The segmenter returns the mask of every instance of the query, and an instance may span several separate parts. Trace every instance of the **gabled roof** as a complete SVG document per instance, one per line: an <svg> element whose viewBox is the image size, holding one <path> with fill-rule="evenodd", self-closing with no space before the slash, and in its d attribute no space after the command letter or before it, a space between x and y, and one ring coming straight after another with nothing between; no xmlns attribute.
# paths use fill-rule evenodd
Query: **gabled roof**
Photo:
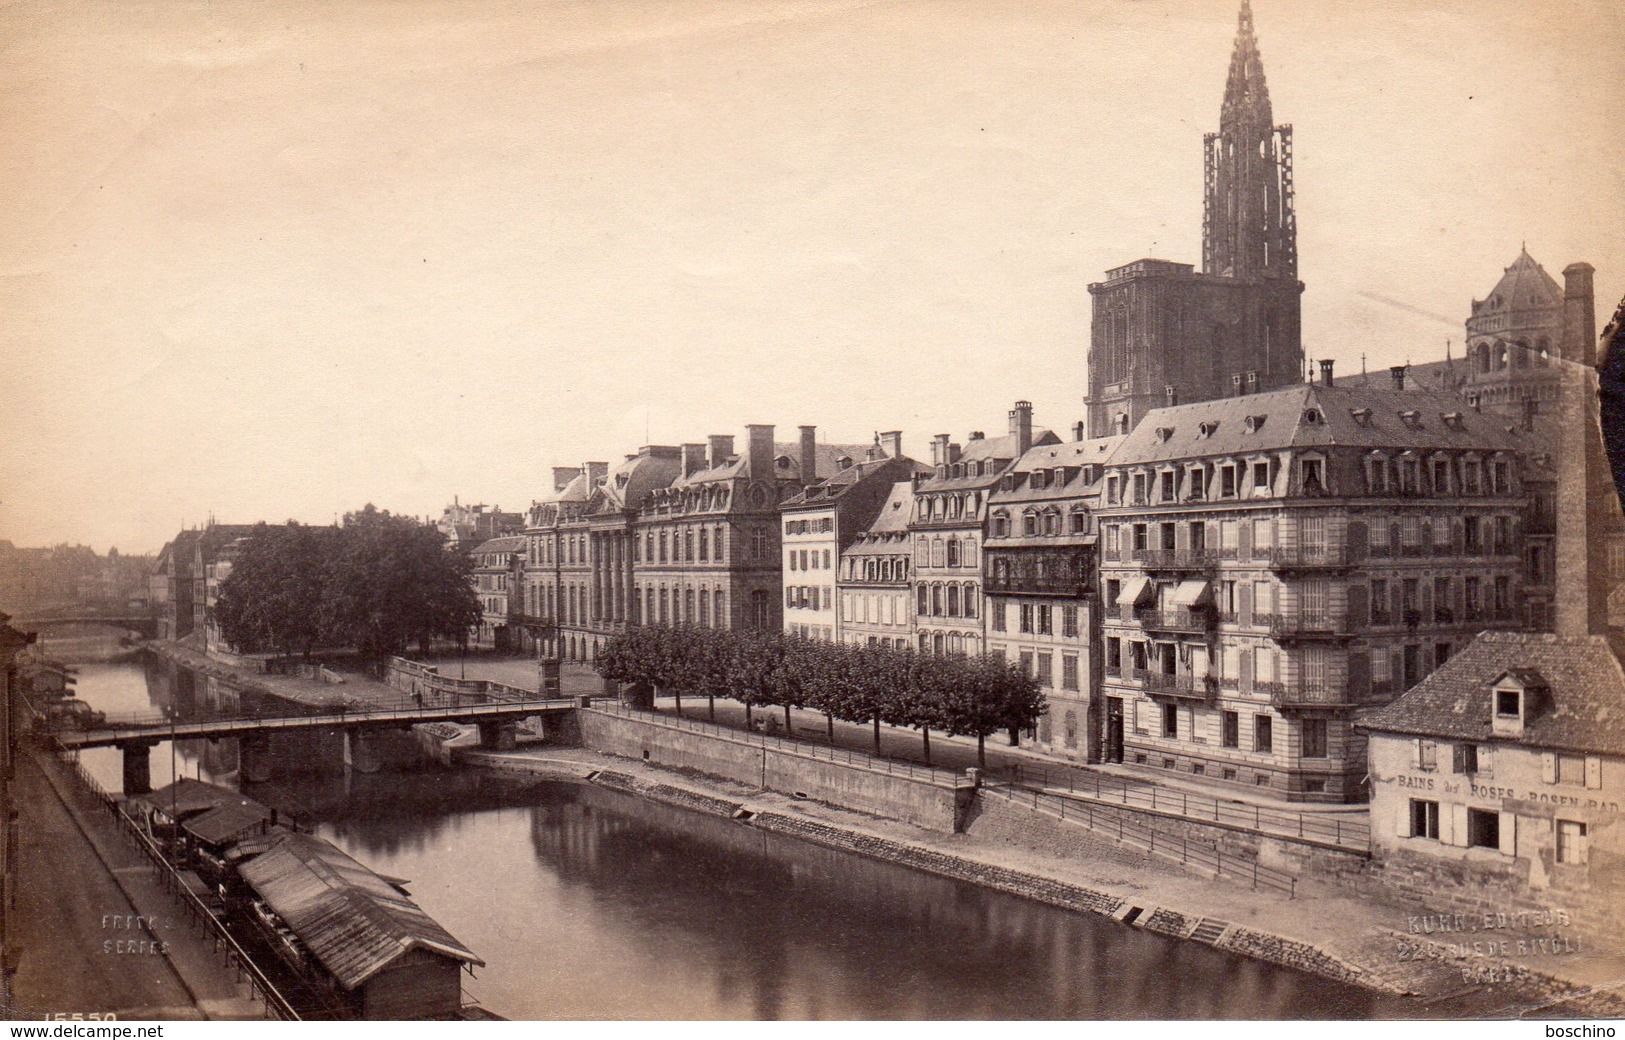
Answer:
<svg viewBox="0 0 1625 1040"><path fill-rule="evenodd" d="M131 799L135 803L155 809L179 819L228 805L260 805L234 790L190 778L182 778L174 783Z"/></svg>
<svg viewBox="0 0 1625 1040"><path fill-rule="evenodd" d="M1116 435L1110 437L1035 446L1006 472L1017 477L1017 486L1009 491L1001 487L994 490L989 498L991 504L1087 496L1098 491L1099 480L1086 480L1085 467L1104 466L1126 435ZM1035 489L1030 486L1029 475L1036 471L1056 468L1077 470L1063 487L1051 484Z"/></svg>
<svg viewBox="0 0 1625 1040"><path fill-rule="evenodd" d="M1021 456L1019 437L1013 433L999 437L971 439L961 450L957 463L1015 461ZM969 490L987 487L995 482L1004 469L1000 468L991 474L983 473L973 477L930 477L920 482L916 491L929 492L949 490ZM1060 439L1052 430L1041 428L1033 430L1031 448L1060 444Z"/></svg>
<svg viewBox="0 0 1625 1040"><path fill-rule="evenodd" d="M255 802L245 800L242 804L227 804L201 813L182 824L182 829L208 844L217 845L248 832L260 829L271 817L271 811Z"/></svg>
<svg viewBox="0 0 1625 1040"><path fill-rule="evenodd" d="M523 552L527 547L527 539L521 535L504 535L486 541L470 550L472 554L479 554L505 552Z"/></svg>
<svg viewBox="0 0 1625 1040"><path fill-rule="evenodd" d="M887 474L928 472L926 467L908 458L894 459L883 457L854 463L817 484L811 485L786 500L780 508L789 509L831 504L864 481L872 479L890 479Z"/></svg>
<svg viewBox="0 0 1625 1040"><path fill-rule="evenodd" d="M1625 672L1603 636L1571 637L1531 633L1485 632L1416 686L1387 705L1362 715L1360 725L1370 731L1481 741L1508 741L1540 748L1625 756ZM1492 736L1492 686L1510 673L1526 685L1544 686L1550 693L1525 719L1521 737Z"/></svg>
<svg viewBox="0 0 1625 1040"><path fill-rule="evenodd" d="M412 949L428 950L456 960L479 964L484 963L392 884L327 841L307 835L286 832L265 851L239 865L239 875L288 926L329 973L346 989L352 991Z"/></svg>
<svg viewBox="0 0 1625 1040"><path fill-rule="evenodd" d="M1402 450L1464 449L1511 450L1525 448L1496 416L1472 411L1459 396L1340 384L1301 384L1265 392L1150 410L1107 461L1109 465L1139 464L1309 447ZM1414 424L1406 420L1407 412L1415 416ZM1204 435L1204 424L1211 424L1211 432Z"/></svg>

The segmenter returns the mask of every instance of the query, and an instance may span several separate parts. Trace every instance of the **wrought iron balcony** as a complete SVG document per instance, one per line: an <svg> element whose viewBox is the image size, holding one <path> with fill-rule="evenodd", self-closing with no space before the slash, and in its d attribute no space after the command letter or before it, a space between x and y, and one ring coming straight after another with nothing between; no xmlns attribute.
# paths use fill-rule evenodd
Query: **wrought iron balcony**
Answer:
<svg viewBox="0 0 1625 1040"><path fill-rule="evenodd" d="M1277 615L1269 624L1270 637L1279 642L1349 638L1352 634L1346 617L1327 613L1309 614L1309 613Z"/></svg>
<svg viewBox="0 0 1625 1040"><path fill-rule="evenodd" d="M1296 683L1279 684L1270 694L1273 706L1282 709L1313 708L1337 708L1352 705L1352 700L1346 687L1328 682L1301 681Z"/></svg>
<svg viewBox="0 0 1625 1040"><path fill-rule="evenodd" d="M1135 555L1143 569L1154 571L1197 571L1210 569L1215 566L1218 556L1216 550L1206 548L1186 549L1146 549L1137 551Z"/></svg>
<svg viewBox="0 0 1625 1040"><path fill-rule="evenodd" d="M1216 693L1218 686L1217 677L1211 675L1199 678L1189 674L1168 674L1156 671L1138 672L1143 690L1150 696L1200 700L1210 700Z"/></svg>
<svg viewBox="0 0 1625 1040"><path fill-rule="evenodd" d="M1269 552L1270 567L1276 571L1341 570L1349 568L1354 562L1345 548L1338 546L1275 546Z"/></svg>
<svg viewBox="0 0 1625 1040"><path fill-rule="evenodd" d="M1213 612L1206 608L1189 609L1181 608L1166 610L1148 608L1135 611L1135 620L1146 630L1182 633L1204 633L1213 627Z"/></svg>
<svg viewBox="0 0 1625 1040"><path fill-rule="evenodd" d="M1073 576L1035 576L1007 575L1003 576L990 576L984 579L984 589L986 593L996 595L1039 595L1073 597L1083 597L1089 593L1088 583Z"/></svg>

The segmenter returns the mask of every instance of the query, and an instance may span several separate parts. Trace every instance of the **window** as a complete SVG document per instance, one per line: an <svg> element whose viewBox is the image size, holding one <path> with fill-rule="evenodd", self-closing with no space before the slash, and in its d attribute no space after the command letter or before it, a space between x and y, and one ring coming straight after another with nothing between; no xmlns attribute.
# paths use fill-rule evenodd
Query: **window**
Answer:
<svg viewBox="0 0 1625 1040"><path fill-rule="evenodd" d="M1560 754L1556 756L1557 774L1556 778L1558 783L1581 786L1585 784L1585 760L1584 756Z"/></svg>
<svg viewBox="0 0 1625 1040"><path fill-rule="evenodd" d="M1272 720L1270 716L1264 715L1255 715L1254 750L1260 752L1272 752L1273 748L1272 731Z"/></svg>
<svg viewBox="0 0 1625 1040"><path fill-rule="evenodd" d="M1003 632L1007 630L1006 614L1008 606L1002 602L993 602L990 607L991 629L996 632Z"/></svg>
<svg viewBox="0 0 1625 1040"><path fill-rule="evenodd" d="M1301 462L1302 482L1302 490L1306 493L1315 493L1323 490L1322 461L1318 459L1306 459Z"/></svg>
<svg viewBox="0 0 1625 1040"><path fill-rule="evenodd" d="M1079 691L1078 659L1076 655L1064 654L1062 658L1062 689L1070 691Z"/></svg>
<svg viewBox="0 0 1625 1040"><path fill-rule="evenodd" d="M1220 483L1220 498L1234 498L1237 494L1238 474L1235 464L1226 464L1219 467Z"/></svg>
<svg viewBox="0 0 1625 1040"><path fill-rule="evenodd" d="M1052 608L1048 605L1039 605L1036 610L1037 620L1037 633L1047 635L1052 634Z"/></svg>
<svg viewBox="0 0 1625 1040"><path fill-rule="evenodd" d="M1583 822L1563 820L1559 819L1556 823L1557 848L1556 852L1557 862L1565 864L1586 864L1587 825Z"/></svg>
<svg viewBox="0 0 1625 1040"><path fill-rule="evenodd" d="M1301 724L1302 747L1300 757L1305 758L1323 758L1327 756L1327 721L1323 719L1304 719Z"/></svg>
<svg viewBox="0 0 1625 1040"><path fill-rule="evenodd" d="M1521 715L1520 704L1521 697L1517 690L1496 690L1496 715L1505 718L1517 718Z"/></svg>
<svg viewBox="0 0 1625 1040"><path fill-rule="evenodd" d="M1040 686L1048 688L1053 685L1052 664L1052 655L1048 653L1039 653L1036 657L1036 677Z"/></svg>
<svg viewBox="0 0 1625 1040"><path fill-rule="evenodd" d="M1254 462L1252 469L1254 494L1266 494L1270 491L1269 463L1265 461Z"/></svg>
<svg viewBox="0 0 1625 1040"><path fill-rule="evenodd" d="M1411 799L1409 803L1410 815L1410 824L1409 831L1412 836L1439 840L1439 802L1432 800Z"/></svg>
<svg viewBox="0 0 1625 1040"><path fill-rule="evenodd" d="M1467 815L1467 845L1500 850L1500 817L1498 812L1469 808Z"/></svg>
<svg viewBox="0 0 1625 1040"><path fill-rule="evenodd" d="M1069 605L1062 608L1062 635L1066 637L1076 637L1079 633L1078 619L1079 621L1078 607Z"/></svg>
<svg viewBox="0 0 1625 1040"><path fill-rule="evenodd" d="M1020 604L1020 626L1019 631L1025 633L1033 633L1034 612L1032 604Z"/></svg>
<svg viewBox="0 0 1625 1040"><path fill-rule="evenodd" d="M1419 738L1416 743L1416 762L1417 768L1423 771L1435 771L1437 767L1437 741Z"/></svg>
<svg viewBox="0 0 1625 1040"><path fill-rule="evenodd" d="M795 550L787 550L788 570L794 571L798 569L798 558Z"/></svg>
<svg viewBox="0 0 1625 1040"><path fill-rule="evenodd" d="M1222 726L1221 743L1224 748L1239 748L1239 713L1232 711L1223 711L1222 716Z"/></svg>
<svg viewBox="0 0 1625 1040"><path fill-rule="evenodd" d="M1162 737L1177 739L1178 729L1178 706L1170 703L1162 705Z"/></svg>

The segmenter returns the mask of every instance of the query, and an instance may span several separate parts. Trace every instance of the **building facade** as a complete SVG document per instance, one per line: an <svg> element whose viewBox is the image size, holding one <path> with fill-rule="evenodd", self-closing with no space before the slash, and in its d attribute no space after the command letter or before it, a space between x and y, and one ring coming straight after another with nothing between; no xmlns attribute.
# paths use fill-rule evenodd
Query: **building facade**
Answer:
<svg viewBox="0 0 1625 1040"><path fill-rule="evenodd" d="M527 548L527 539L522 535L509 535L487 540L474 548L470 554L473 566L471 578L482 609L481 621L470 637L473 645L505 651L511 648L513 623L523 595L523 586L515 578L523 575L522 560Z"/></svg>
<svg viewBox="0 0 1625 1040"><path fill-rule="evenodd" d="M1301 284L1298 280L1290 125L1275 125L1249 5L1243 0L1220 116L1220 131L1205 138L1205 177L1202 272L1191 265L1147 258L1109 270L1105 281L1089 285L1092 311L1086 423L1090 438L1128 434L1153 407L1270 390L1302 379Z"/></svg>
<svg viewBox="0 0 1625 1040"><path fill-rule="evenodd" d="M1619 811L1625 799L1625 736L1617 722L1625 713L1625 671L1604 637L1488 632L1408 693L1362 719L1369 736L1372 838L1377 856L1402 863L1445 863L1488 885L1505 881L1520 889L1582 890L1625 886L1625 825Z"/></svg>
<svg viewBox="0 0 1625 1040"><path fill-rule="evenodd" d="M914 513L909 526L915 555L912 571L917 647L925 652L979 654L986 650L982 595L982 545L989 500L1003 475L1034 446L1059 444L1059 439L1047 429L1034 430L1031 403L1019 400L1009 414L1010 433L993 439L974 431L964 446L950 442L949 435L940 433L932 441L931 475L916 479L913 497Z"/></svg>
<svg viewBox="0 0 1625 1040"><path fill-rule="evenodd" d="M838 571L844 552L873 524L890 496L894 484L923 472L925 468L901 456L899 431L879 435L862 460L838 459L836 473L788 499L781 508L785 632L830 641L839 640L842 618L838 600Z"/></svg>
<svg viewBox="0 0 1625 1040"><path fill-rule="evenodd" d="M913 478L893 483L873 520L841 554L836 584L838 608L837 632L839 640L856 645L882 645L900 649L915 646L916 635L911 573L914 554L910 523L913 512Z"/></svg>
<svg viewBox="0 0 1625 1040"><path fill-rule="evenodd" d="M1101 678L1096 511L1104 465L1118 439L1045 444L1027 451L1002 477L991 493L983 559L988 649L1018 663L1038 680L1050 707L1030 736L1040 749L1068 759L1096 761L1104 728L1096 702Z"/></svg>
<svg viewBox="0 0 1625 1040"><path fill-rule="evenodd" d="M1356 708L1386 701L1423 679L1483 629L1517 624L1522 575L1521 539L1528 506L1515 434L1451 396L1333 385L1328 361L1320 383L1154 412L1112 453L1099 512L1102 527L1105 759L1181 772L1299 800L1354 801L1364 797L1365 749L1352 724Z"/></svg>

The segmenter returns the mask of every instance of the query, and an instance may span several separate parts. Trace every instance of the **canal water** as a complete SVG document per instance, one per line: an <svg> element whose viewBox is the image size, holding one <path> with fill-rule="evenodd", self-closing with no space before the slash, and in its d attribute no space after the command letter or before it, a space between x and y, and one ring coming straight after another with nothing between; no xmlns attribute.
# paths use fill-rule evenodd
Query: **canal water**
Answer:
<svg viewBox="0 0 1625 1040"><path fill-rule="evenodd" d="M585 785L536 781L427 766L370 775L293 777L244 787L251 795L296 817L380 873L406 878L416 902L487 962L464 986L486 1009L511 1019L1160 1019L1413 1017L1424 1010L1412 1004L1086 915L1069 912ZM81 665L78 695L107 713L153 713L177 702L174 672L168 664ZM182 741L174 756L180 774L236 785L231 742ZM84 751L86 768L115 791L121 777L116 751ZM152 753L154 786L169 781L169 747Z"/></svg>

